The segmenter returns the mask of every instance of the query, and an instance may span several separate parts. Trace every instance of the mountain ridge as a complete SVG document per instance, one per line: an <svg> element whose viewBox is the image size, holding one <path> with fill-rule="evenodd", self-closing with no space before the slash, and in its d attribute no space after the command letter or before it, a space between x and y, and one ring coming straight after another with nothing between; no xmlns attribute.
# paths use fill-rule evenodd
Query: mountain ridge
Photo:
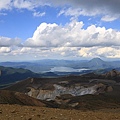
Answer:
<svg viewBox="0 0 120 120"><path fill-rule="evenodd" d="M0 104L17 104L21 105L36 106L45 107L45 104L41 102L41 101L34 98L28 96L22 93L17 92L13 91L4 90L0 90Z"/></svg>
<svg viewBox="0 0 120 120"><path fill-rule="evenodd" d="M94 58L90 60L83 60L85 61L81 60L53 60L55 59L47 60L49 59L36 61L28 62L1 62L0 65L3 66L8 67L21 68L28 69L32 71L33 72L38 73L46 71L50 72L49 71L52 69L50 68L59 67L69 67L75 69L81 69L85 68L93 70L99 69L103 69L112 68L112 69L116 68L120 69L120 61L105 61L100 58Z"/></svg>
<svg viewBox="0 0 120 120"><path fill-rule="evenodd" d="M70 109L94 110L99 109L104 109L105 107L114 108L120 107L120 97L120 89L119 84L120 82L117 83L114 79L106 79L106 74L98 75L94 74L90 73L92 74L88 74L79 76L70 76L54 78L29 78L25 80L19 82L15 84L3 89L3 90L12 91L20 93L31 96L31 97L42 100L45 105L49 107L55 108ZM89 95L85 93L88 92L93 92L94 94ZM53 96L50 95L54 94L53 95ZM53 97L52 98L52 99L49 98ZM104 76L104 80L103 78ZM57 97L56 95L57 93Z"/></svg>

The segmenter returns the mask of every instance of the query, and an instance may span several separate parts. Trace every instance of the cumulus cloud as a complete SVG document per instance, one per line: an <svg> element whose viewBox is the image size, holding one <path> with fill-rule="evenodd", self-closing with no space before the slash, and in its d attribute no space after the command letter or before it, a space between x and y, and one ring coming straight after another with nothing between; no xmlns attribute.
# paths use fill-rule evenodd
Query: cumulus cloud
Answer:
<svg viewBox="0 0 120 120"><path fill-rule="evenodd" d="M111 58L120 58L120 47L94 47L86 48L85 47L81 48L78 52L79 52L79 56L88 58L89 57L94 58L92 57L96 57Z"/></svg>
<svg viewBox="0 0 120 120"><path fill-rule="evenodd" d="M0 47L0 53L7 53L11 52L11 48L9 47Z"/></svg>
<svg viewBox="0 0 120 120"><path fill-rule="evenodd" d="M4 37L0 37L0 47L4 47L15 46L21 46L22 44L21 45L21 40L17 38L11 39L13 38Z"/></svg>
<svg viewBox="0 0 120 120"><path fill-rule="evenodd" d="M96 27L95 25L91 25L89 26L85 29L82 27L84 26L83 22L72 21L64 26L58 25L56 23L50 24L45 23L41 23L39 27L38 27L34 33L32 38L27 39L24 45L29 47L63 47L61 46L68 47L86 47L101 46L105 47L106 46L119 46L120 44L119 37L120 39L120 32L112 29L107 29L104 27Z"/></svg>
<svg viewBox="0 0 120 120"><path fill-rule="evenodd" d="M21 57L23 61L26 60L31 60L45 58L43 59L47 58L48 59L53 58L51 59L55 58L60 59L58 58L70 59L87 58L101 57L102 58L116 58L116 59L120 58L120 47L88 47L90 48L82 47L59 47L53 48L55 47L47 49L40 48L36 47L38 48L24 47L15 47L17 48L9 47L1 47L0 49L0 56L2 57L1 55L5 55L9 58L7 59L13 58L11 59L16 59L20 60Z"/></svg>
<svg viewBox="0 0 120 120"><path fill-rule="evenodd" d="M55 23L41 23L36 30L33 35L33 37L29 38L24 42L22 47L22 45L21 40L16 38L0 37L0 55L2 54L9 55L9 57L13 55L13 57L16 56L19 58L29 59L34 57L39 59L39 58L44 56L49 58L54 56L59 57L59 56L68 57L96 57L98 56L110 58L120 58L120 39L119 41L120 35L120 31L118 31L111 29L107 29L104 27L98 27L94 25L91 25L84 29L84 23L73 20L69 23L63 26ZM88 0L64 0L59 1L53 0L7 0L1 0L0 3L0 11L14 8L21 9L25 9L32 10L33 14L33 16L38 17L44 16L47 13L43 12L43 13L39 12L35 12L35 8L42 6L48 5L49 6L55 7L60 6L58 7L62 9L61 10L58 14L58 16L62 15L69 16L76 18L80 16L80 15L87 16L94 16L98 15L100 16L102 21L113 21L120 18L120 0L90 0L88 3ZM0 15L6 15L5 13L1 12L0 13Z"/></svg>
<svg viewBox="0 0 120 120"><path fill-rule="evenodd" d="M80 56L78 54L78 50L81 48L73 47L57 47L55 48L50 48L51 50L50 51L55 54L65 57L74 57L72 58L77 57Z"/></svg>
<svg viewBox="0 0 120 120"><path fill-rule="evenodd" d="M95 25L91 25L84 29L84 24L83 22L79 22L74 20L64 26L53 23L54 24L41 23L36 30L33 35L33 37L29 38L22 44L20 39L14 38L14 39L6 37L0 37L0 55L3 54L10 56L17 56L17 58L21 58L28 59L33 59L35 55L35 59L40 59L41 57L50 58L57 58L61 57L66 58L73 58L82 57L86 58L99 57L116 58L120 58L120 42L119 40L120 36L120 32L112 29L107 29L104 27L96 27Z"/></svg>
<svg viewBox="0 0 120 120"><path fill-rule="evenodd" d="M48 58L46 59L50 58L48 59L53 58L51 59L56 58L67 58L67 59L71 58L75 58L80 57L78 53L78 52L80 48L66 47L48 48L50 49L46 48L40 48L36 47L38 48L24 47L4 47L4 50L2 47L0 50L0 57L3 54L8 56L10 59L10 57L17 58L19 60L21 57L23 61L27 59L28 60L35 59L39 59L43 58L41 59L45 58L43 59Z"/></svg>
<svg viewBox="0 0 120 120"><path fill-rule="evenodd" d="M25 46L36 46L40 47L38 46L43 47L55 47L59 46L59 43L61 46L61 40L62 40L61 38L65 39L64 38L64 37L60 35L64 34L64 30L62 30L61 26L58 26L58 25L54 23L52 24L43 23L41 24L40 25L34 33L32 38L30 38L25 42ZM65 42L64 40L63 42Z"/></svg>

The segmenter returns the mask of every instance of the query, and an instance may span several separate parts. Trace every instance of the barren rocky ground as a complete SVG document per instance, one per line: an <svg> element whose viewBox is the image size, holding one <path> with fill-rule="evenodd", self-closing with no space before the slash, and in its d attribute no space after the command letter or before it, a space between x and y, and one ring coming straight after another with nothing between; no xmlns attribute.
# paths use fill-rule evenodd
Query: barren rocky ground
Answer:
<svg viewBox="0 0 120 120"><path fill-rule="evenodd" d="M72 110L67 110L54 108L38 107L28 106L14 105L4 104L0 104L0 120L120 120L120 108L116 109L107 109L91 111Z"/></svg>
<svg viewBox="0 0 120 120"><path fill-rule="evenodd" d="M119 74L117 74L115 70L114 72L113 70L108 76L108 72L106 78L106 74L104 75L96 75L92 73L80 76L70 76L55 78L29 78L25 80L18 82L13 85L6 88L2 90L0 90L0 120L120 120L120 78ZM62 90L62 88L65 92L64 94L59 94L58 93L62 93L62 91L56 93L58 94L57 95L54 100L47 101L45 98L45 100L37 99L35 98L39 98L36 95L39 90L43 91L44 92L39 94L41 95L45 95L46 97L46 92L48 93L55 90L55 85L59 86L58 90ZM81 92L79 87L83 87L84 89L85 90L81 91L85 93L87 88L88 93L91 89L89 87L96 85L99 87L92 89L98 91L94 94L90 95L83 94L85 95L78 94L78 96L74 96L77 94L71 94L74 93ZM31 93L29 89L27 88L30 88L34 94L32 97L28 96L26 93L30 92ZM113 78L109 79L108 78L111 74L112 73L113 74L115 72L116 76L113 75ZM73 92L67 92L65 91L70 91L69 90Z"/></svg>

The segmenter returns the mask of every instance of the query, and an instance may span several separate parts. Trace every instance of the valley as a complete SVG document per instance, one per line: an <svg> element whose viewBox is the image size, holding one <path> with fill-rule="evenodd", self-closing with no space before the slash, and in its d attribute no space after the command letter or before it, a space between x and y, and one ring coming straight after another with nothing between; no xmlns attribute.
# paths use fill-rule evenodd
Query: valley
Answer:
<svg viewBox="0 0 120 120"><path fill-rule="evenodd" d="M36 114L38 110L44 109L43 111L46 111L50 109L54 111L54 110L63 114L63 111L71 111L71 114L73 114L73 117L72 117L68 115L66 119L74 118L72 119L79 119L75 116L74 112L78 112L77 116L78 116L84 113L81 112L85 112L84 115L91 114L95 113L94 115L100 117L100 119L102 119L97 113L102 114L107 114L111 115L115 117L113 111L119 111L120 107L120 72L118 69L114 69L114 68L110 70L110 68L100 69L93 69L89 71L88 69L83 69L83 71L76 71L79 73L77 74L73 74L77 72L73 70L78 70L78 69L73 68L68 70L69 67L55 67L51 70L56 70L58 71L53 71L41 73L35 73L29 70L22 68L16 68L1 66L0 69L0 83L1 87L0 92L0 102L1 110L6 108L4 106L9 107L13 106L14 110L18 109L19 105L25 107L26 105L27 110L31 109L31 107L34 107L35 111L34 116L30 117L30 119L39 119L37 115L35 118ZM62 72L66 73L64 75L60 75L61 71ZM5 117L3 111L0 115L4 115L1 117ZM53 117L52 113L49 113L48 115ZM15 117L17 117L16 113L20 114L22 113L16 112L15 111L16 116ZM119 116L116 112L116 117L119 118ZM42 112L40 116L43 116L44 112ZM26 119L29 119L28 116L25 116ZM102 112L106 110L106 113ZM59 70L58 68L63 68ZM109 117L105 119L107 120ZM12 118L14 118L14 117L13 115ZM17 118L20 119L20 117ZM13 114L9 115L10 116ZM87 117L85 118L88 119Z"/></svg>
<svg viewBox="0 0 120 120"><path fill-rule="evenodd" d="M120 0L0 0L0 120L120 120L120 24Z"/></svg>

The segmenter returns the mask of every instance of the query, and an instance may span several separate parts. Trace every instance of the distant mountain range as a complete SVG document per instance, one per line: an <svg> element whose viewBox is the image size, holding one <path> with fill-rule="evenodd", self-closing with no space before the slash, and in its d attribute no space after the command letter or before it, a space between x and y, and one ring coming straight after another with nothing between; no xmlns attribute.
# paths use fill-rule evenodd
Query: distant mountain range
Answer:
<svg viewBox="0 0 120 120"><path fill-rule="evenodd" d="M93 72L98 74L102 74L107 72L113 69L120 70L120 61L104 61L99 58L94 58L94 59L87 61L89 60L81 60L83 61L75 60L42 60L31 62L1 62L0 65L0 83L1 85L6 84L14 83L15 82L25 79L29 77L34 77L38 78L43 77L56 77L70 75L77 75L89 73Z"/></svg>
<svg viewBox="0 0 120 120"><path fill-rule="evenodd" d="M45 77L49 77L47 76L51 77L55 76L53 77L58 76L54 73L50 72L39 74L41 73L35 73L29 70L21 68L17 68L7 67L0 66L0 87L5 86L3 85L7 86L5 85L10 84L18 81L23 80L29 77L34 77L39 78L44 76Z"/></svg>
<svg viewBox="0 0 120 120"><path fill-rule="evenodd" d="M118 71L120 67L120 61L114 61L110 62L108 61L104 61L99 58L95 58L89 61L57 60L43 60L31 62L4 62L0 63L0 100L0 104L10 104L31 105L45 107L72 109L89 110L94 110L110 108L120 108L120 71Z"/></svg>
<svg viewBox="0 0 120 120"><path fill-rule="evenodd" d="M0 66L10 67L17 68L22 68L30 70L33 72L39 73L44 72L51 72L51 71L54 67L63 67L75 69L86 69L91 70L106 69L110 69L108 68L112 69L117 68L119 71L120 69L120 61L103 61L103 60L99 58L95 58L91 60L48 60L50 59L36 61L30 62L2 62L1 61ZM52 72L56 72L57 71L52 71ZM73 71L71 72L75 72L77 71ZM66 72L68 72L67 70Z"/></svg>

